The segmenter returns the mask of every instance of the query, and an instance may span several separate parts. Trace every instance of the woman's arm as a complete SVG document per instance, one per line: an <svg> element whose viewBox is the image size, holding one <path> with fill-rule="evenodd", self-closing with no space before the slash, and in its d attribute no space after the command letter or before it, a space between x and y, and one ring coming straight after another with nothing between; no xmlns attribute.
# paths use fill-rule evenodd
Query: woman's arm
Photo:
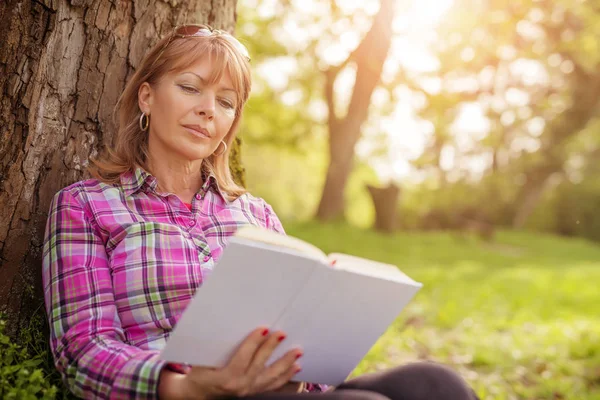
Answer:
<svg viewBox="0 0 600 400"><path fill-rule="evenodd" d="M111 275L103 241L85 211L77 192L61 191L53 198L47 223L43 255L43 276L45 303L50 327L50 342L56 366L71 391L78 396L88 399L150 399L157 398L159 376L164 364L158 357L158 351L143 350L123 343L125 339L115 304Z"/></svg>

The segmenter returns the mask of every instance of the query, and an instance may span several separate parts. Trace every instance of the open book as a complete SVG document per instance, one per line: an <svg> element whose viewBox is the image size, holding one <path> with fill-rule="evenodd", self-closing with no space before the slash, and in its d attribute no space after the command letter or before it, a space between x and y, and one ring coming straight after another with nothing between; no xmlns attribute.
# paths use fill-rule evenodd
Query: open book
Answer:
<svg viewBox="0 0 600 400"><path fill-rule="evenodd" d="M343 254L324 254L320 249L301 240L256 227L243 227L231 238L221 258L180 319L161 353L161 358L168 361L215 367L224 366L241 341L254 329L261 326L284 331L288 336L278 347L269 362L276 360L294 347L302 347L304 355L299 361L302 371L296 375L295 380L334 385L342 383L421 287L420 283L414 281L394 266Z"/></svg>

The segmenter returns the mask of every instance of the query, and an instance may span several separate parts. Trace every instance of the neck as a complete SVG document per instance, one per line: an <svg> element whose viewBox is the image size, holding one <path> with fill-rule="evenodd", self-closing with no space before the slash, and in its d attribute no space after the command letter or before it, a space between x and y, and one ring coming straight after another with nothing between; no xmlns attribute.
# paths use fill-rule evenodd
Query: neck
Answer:
<svg viewBox="0 0 600 400"><path fill-rule="evenodd" d="M152 157L151 154L148 165L158 184L157 191L163 193L169 193L177 195L181 200L187 203L191 203L194 195L199 191L202 185L202 160L187 161L179 160L170 160L166 157Z"/></svg>

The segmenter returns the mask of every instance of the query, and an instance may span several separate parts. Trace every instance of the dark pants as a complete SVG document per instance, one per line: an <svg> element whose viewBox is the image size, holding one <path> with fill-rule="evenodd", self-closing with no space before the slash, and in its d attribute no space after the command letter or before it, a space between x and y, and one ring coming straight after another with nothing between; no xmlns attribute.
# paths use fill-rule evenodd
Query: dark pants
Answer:
<svg viewBox="0 0 600 400"><path fill-rule="evenodd" d="M381 372L361 376L343 383L333 391L322 393L312 393L284 394L274 393L262 394L248 397L244 399L261 400L299 400L310 397L317 397L322 400L421 400L478 400L478 398L461 377L446 366L433 363L424 362L410 364L394 368Z"/></svg>

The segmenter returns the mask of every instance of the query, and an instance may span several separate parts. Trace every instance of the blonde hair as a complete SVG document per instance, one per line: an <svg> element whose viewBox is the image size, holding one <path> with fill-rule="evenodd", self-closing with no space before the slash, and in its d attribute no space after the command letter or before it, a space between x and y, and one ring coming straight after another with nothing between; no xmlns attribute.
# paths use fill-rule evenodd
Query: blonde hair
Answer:
<svg viewBox="0 0 600 400"><path fill-rule="evenodd" d="M139 122L141 114L138 102L138 90L143 83L156 84L163 76L172 71L180 71L190 66L201 57L208 56L215 66L208 80L212 83L219 82L224 73L228 73L238 97L234 121L230 130L224 138L228 150L221 154L213 154L201 162L204 176L214 175L220 189L229 200L235 199L247 191L234 182L229 165L229 154L236 135L244 105L248 99L251 87L251 74L248 59L227 39L219 34L204 37L174 38L169 42L170 35L160 40L145 57L137 70L128 82L115 107L115 113L118 117L117 128L113 147L107 145L102 156L92 161L89 171L93 177L105 183L112 184L119 183L121 174L141 167L152 174L148 164L148 134L140 129Z"/></svg>

